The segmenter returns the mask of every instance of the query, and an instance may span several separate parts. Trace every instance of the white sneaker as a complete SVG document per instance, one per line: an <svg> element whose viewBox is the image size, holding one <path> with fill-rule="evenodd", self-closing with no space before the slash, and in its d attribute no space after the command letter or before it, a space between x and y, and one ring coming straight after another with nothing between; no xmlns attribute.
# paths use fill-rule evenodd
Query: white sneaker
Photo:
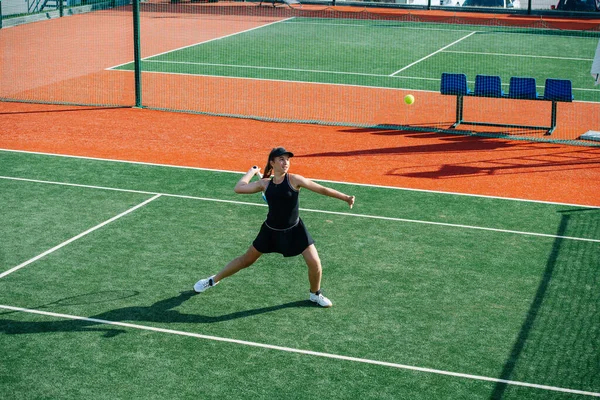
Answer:
<svg viewBox="0 0 600 400"><path fill-rule="evenodd" d="M315 293L310 292L310 301L314 302L323 307L330 307L332 306L332 302L326 297L322 294L320 290Z"/></svg>
<svg viewBox="0 0 600 400"><path fill-rule="evenodd" d="M213 282L214 275L208 278L199 280L194 286L193 288L196 293L201 293L208 289L209 288L214 286L218 284L220 282Z"/></svg>

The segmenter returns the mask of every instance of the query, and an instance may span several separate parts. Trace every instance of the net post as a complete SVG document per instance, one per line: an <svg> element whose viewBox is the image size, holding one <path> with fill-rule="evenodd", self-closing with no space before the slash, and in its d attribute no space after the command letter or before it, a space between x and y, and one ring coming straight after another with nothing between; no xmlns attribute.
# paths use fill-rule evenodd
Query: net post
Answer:
<svg viewBox="0 0 600 400"><path fill-rule="evenodd" d="M132 0L133 6L133 34L134 56L134 65L135 87L135 107L142 107L141 78L141 67L140 34L140 19L139 0Z"/></svg>

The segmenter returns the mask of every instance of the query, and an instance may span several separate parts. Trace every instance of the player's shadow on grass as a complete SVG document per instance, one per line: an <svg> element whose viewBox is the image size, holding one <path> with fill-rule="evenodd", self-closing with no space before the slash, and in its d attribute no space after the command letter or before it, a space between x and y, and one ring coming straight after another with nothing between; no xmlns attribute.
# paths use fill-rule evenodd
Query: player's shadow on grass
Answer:
<svg viewBox="0 0 600 400"><path fill-rule="evenodd" d="M150 322L165 324L174 323L204 324L221 322L263 314L289 308L312 307L316 305L308 300L300 300L277 305L247 310L216 316L209 316L193 314L184 314L174 309L196 294L192 291L185 291L176 296L159 301L149 306L135 306L116 309L81 319L68 319L56 321L21 321L9 319L0 319L0 333L9 334L25 334L59 332L103 332L105 337L113 337L127 331L119 325L110 325L111 322L135 323ZM0 313L0 316L16 312L15 311ZM61 313L59 311L53 310L53 312Z"/></svg>

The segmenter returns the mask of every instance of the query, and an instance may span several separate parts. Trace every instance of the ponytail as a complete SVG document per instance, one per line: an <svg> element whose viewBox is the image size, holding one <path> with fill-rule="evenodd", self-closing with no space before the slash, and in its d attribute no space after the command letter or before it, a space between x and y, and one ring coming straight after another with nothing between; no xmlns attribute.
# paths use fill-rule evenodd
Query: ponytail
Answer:
<svg viewBox="0 0 600 400"><path fill-rule="evenodd" d="M269 159L266 166L264 170L263 177L264 178L268 178L271 176L272 172L273 169L271 164L270 163L271 160Z"/></svg>

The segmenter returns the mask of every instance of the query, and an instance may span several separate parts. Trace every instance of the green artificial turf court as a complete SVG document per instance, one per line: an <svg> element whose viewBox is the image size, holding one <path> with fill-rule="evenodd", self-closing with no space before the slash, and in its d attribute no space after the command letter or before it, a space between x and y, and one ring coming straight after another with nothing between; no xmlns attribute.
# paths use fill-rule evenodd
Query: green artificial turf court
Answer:
<svg viewBox="0 0 600 400"><path fill-rule="evenodd" d="M294 17L194 45L143 58L142 63L143 71L171 74L185 74L324 83L418 90L439 91L441 73L446 72L466 73L472 88L476 74L500 76L506 93L511 76L535 77L542 95L546 77L572 80L574 99L582 101L600 101L600 90L589 86L589 71L598 41L598 32L579 32L531 28L375 20L358 20L338 18L314 18ZM133 70L135 64L129 63L113 68Z"/></svg>
<svg viewBox="0 0 600 400"><path fill-rule="evenodd" d="M265 255L255 265L202 294L194 295L191 288L197 279L211 275L249 246L265 216L266 208L259 195L236 196L231 189L242 174L238 173L2 151L0 155L0 200L3 205L0 250L0 397L15 399L46 398L163 398L410 399L452 398L565 399L600 396L599 309L600 209L554 204L335 183L326 184L357 196L355 207L305 191L301 196L301 215L315 239L324 266L323 289L335 306L324 310L309 302L306 268L301 257L287 259L277 255ZM33 258L63 243L62 247L28 263Z"/></svg>

